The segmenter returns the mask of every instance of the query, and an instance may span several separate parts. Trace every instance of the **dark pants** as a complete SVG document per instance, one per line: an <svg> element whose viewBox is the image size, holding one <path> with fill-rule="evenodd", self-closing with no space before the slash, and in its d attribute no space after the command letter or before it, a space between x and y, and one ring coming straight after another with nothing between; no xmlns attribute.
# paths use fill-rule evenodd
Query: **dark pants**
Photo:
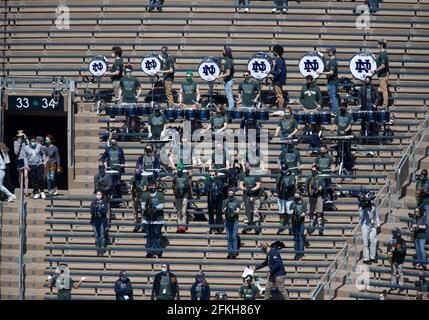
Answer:
<svg viewBox="0 0 429 320"><path fill-rule="evenodd" d="M152 255L156 254L160 254L162 253L161 248L161 231L163 224L144 224L147 236L147 240L146 245L147 253Z"/></svg>
<svg viewBox="0 0 429 320"><path fill-rule="evenodd" d="M297 254L301 255L304 254L304 240L305 242L304 235L304 223L300 223L296 224L293 224L292 228L293 232L294 241L295 243L294 248Z"/></svg>
<svg viewBox="0 0 429 320"><path fill-rule="evenodd" d="M107 224L107 219L100 219L96 220L92 220L91 224L93 228L95 240L95 244L97 248L98 249L102 248L106 246L106 241L105 235ZM98 250L99 252L103 250Z"/></svg>
<svg viewBox="0 0 429 320"><path fill-rule="evenodd" d="M42 164L38 166L29 166L30 168L29 177L33 187L33 194L37 194L44 191L44 185L43 187L44 179L44 167Z"/></svg>
<svg viewBox="0 0 429 320"><path fill-rule="evenodd" d="M236 220L227 220L225 223L227 237L228 247L228 253L232 255L238 255L238 221Z"/></svg>
<svg viewBox="0 0 429 320"><path fill-rule="evenodd" d="M208 202L208 208L209 224L211 225L215 224L219 225L223 224L222 217L222 197L215 197L215 198ZM216 228L219 229L223 229L221 228Z"/></svg>
<svg viewBox="0 0 429 320"><path fill-rule="evenodd" d="M111 175L112 183L112 196L113 198L117 198L122 196L121 189L121 174L113 174Z"/></svg>

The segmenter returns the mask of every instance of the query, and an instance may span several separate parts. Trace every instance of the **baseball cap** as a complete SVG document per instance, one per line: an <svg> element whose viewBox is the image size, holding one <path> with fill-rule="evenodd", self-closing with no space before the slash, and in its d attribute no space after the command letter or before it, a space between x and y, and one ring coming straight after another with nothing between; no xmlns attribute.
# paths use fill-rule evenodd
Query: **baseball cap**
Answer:
<svg viewBox="0 0 429 320"><path fill-rule="evenodd" d="M328 52L332 52L334 55L336 52L336 48L332 47L333 48L329 48L328 51Z"/></svg>
<svg viewBox="0 0 429 320"><path fill-rule="evenodd" d="M193 72L189 70L186 72L186 76L189 75L193 76Z"/></svg>
<svg viewBox="0 0 429 320"><path fill-rule="evenodd" d="M161 49L161 52L168 52L168 47L167 46L163 46Z"/></svg>

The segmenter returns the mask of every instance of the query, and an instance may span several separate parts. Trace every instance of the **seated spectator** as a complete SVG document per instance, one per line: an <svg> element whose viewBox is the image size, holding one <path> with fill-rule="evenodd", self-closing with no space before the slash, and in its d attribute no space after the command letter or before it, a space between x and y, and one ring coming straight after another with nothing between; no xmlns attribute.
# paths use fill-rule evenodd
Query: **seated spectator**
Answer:
<svg viewBox="0 0 429 320"><path fill-rule="evenodd" d="M250 12L249 11L249 4L250 0L236 0L236 10L237 12L241 12L242 10L243 7L244 9L244 13Z"/></svg>
<svg viewBox="0 0 429 320"><path fill-rule="evenodd" d="M134 300L133 297L133 290L131 280L129 279L126 271L121 271L119 274L119 278L115 283L114 289L116 297L116 300Z"/></svg>
<svg viewBox="0 0 429 320"><path fill-rule="evenodd" d="M92 202L90 207L91 213L91 218L90 222L92 226L94 232L95 240L95 244L97 248L97 256L101 256L104 254L106 245L106 239L105 235L107 227L108 216L109 210L109 206L108 202L104 198L102 192L98 190L96 193L96 200Z"/></svg>
<svg viewBox="0 0 429 320"><path fill-rule="evenodd" d="M259 290L257 286L253 283L253 279L252 275L247 275L245 279L245 284L242 285L239 290L239 295L241 299L246 300L256 300L256 298L260 296Z"/></svg>
<svg viewBox="0 0 429 320"><path fill-rule="evenodd" d="M153 287L152 289L151 300L179 300L180 298L179 291L179 287L178 283L177 278L170 270L169 265L164 263L161 267L161 272L156 275L154 279Z"/></svg>
<svg viewBox="0 0 429 320"><path fill-rule="evenodd" d="M46 197L43 184L44 172L43 154L42 147L41 143L36 142L38 141L34 137L30 139L30 145L25 145L24 150L25 158L27 159L27 163L29 168L29 172L30 180L33 186L33 198L38 199L40 198L45 199Z"/></svg>
<svg viewBox="0 0 429 320"><path fill-rule="evenodd" d="M205 278L205 274L201 271L200 273L196 275L195 281L192 286L191 289L191 300L210 300L210 287Z"/></svg>
<svg viewBox="0 0 429 320"><path fill-rule="evenodd" d="M83 276L80 281L77 283L71 278L70 271L67 264L62 263L55 269L55 276L48 276L49 285L48 283L49 288L56 287L58 291L57 298L59 300L71 300L71 292L72 288L77 289L79 288L81 284L85 279Z"/></svg>

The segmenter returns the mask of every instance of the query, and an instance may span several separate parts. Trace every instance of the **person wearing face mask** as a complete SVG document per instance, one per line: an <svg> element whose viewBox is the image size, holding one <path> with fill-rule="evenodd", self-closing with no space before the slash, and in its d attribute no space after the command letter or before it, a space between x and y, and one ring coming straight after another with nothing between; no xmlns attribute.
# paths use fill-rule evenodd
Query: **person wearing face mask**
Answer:
<svg viewBox="0 0 429 320"><path fill-rule="evenodd" d="M200 99L200 93L198 84L196 84L193 80L193 72L191 71L187 71L186 74L186 80L183 82L181 84L179 96L179 105L180 105L185 108L196 108L198 103Z"/></svg>
<svg viewBox="0 0 429 320"><path fill-rule="evenodd" d="M305 224L305 218L307 214L307 203L303 199L302 195L299 191L295 191L294 200L291 205L292 217L292 230L295 244L294 249L296 253L294 259L295 260L300 260L304 255L305 238L304 234Z"/></svg>
<svg viewBox="0 0 429 320"><path fill-rule="evenodd" d="M306 75L306 82L303 86L300 93L299 102L305 109L309 110L313 110L319 111L321 107L322 101L322 97L320 88L319 88L311 75Z"/></svg>
<svg viewBox="0 0 429 320"><path fill-rule="evenodd" d="M153 151L152 145L148 144L145 147L144 152L143 154L139 156L136 162L135 170L136 174L140 174L143 172L150 172L155 169L160 169L160 162L159 155Z"/></svg>
<svg viewBox="0 0 429 320"><path fill-rule="evenodd" d="M253 229L252 227L261 225L259 210L261 202L260 200L261 192L261 184L260 177L256 175L252 175L250 172L250 166L247 162L245 166L245 171L239 175L240 189L243 193L244 206L245 212L245 217L244 221L246 225L243 229L242 234L245 234ZM255 234L261 234L261 229L255 227Z"/></svg>
<svg viewBox="0 0 429 320"><path fill-rule="evenodd" d="M209 127L209 129L211 129L213 133L219 133L224 131L227 127L227 120L225 116L221 107L217 105L215 115L211 117Z"/></svg>
<svg viewBox="0 0 429 320"><path fill-rule="evenodd" d="M233 162L232 167L227 170L226 175L226 181L227 189L232 188L238 188L239 176L242 172L238 159L235 159Z"/></svg>
<svg viewBox="0 0 429 320"><path fill-rule="evenodd" d="M116 299L117 300L134 300L133 297L133 290L131 281L128 277L128 275L126 271L121 271L119 274L119 278L115 283L114 288Z"/></svg>
<svg viewBox="0 0 429 320"><path fill-rule="evenodd" d="M110 76L111 78L113 88L116 99L117 100L119 101L120 93L119 95L120 87L120 81L122 77L123 73L124 65L122 57L122 51L121 47L115 46L113 47L112 48L112 58L114 58L114 61L110 70L110 71L105 72L104 76Z"/></svg>
<svg viewBox="0 0 429 320"><path fill-rule="evenodd" d="M205 186L205 192L207 195L208 209L209 225L223 225L222 212L222 203L224 199L224 191L225 185L223 177L219 176L216 170L210 170L209 175L210 173L209 179ZM216 227L210 227L209 232L211 234L214 232L220 233L223 232L223 228Z"/></svg>
<svg viewBox="0 0 429 320"><path fill-rule="evenodd" d="M290 219L292 211L290 210L290 206L293 200L294 194L296 190L296 183L297 183L295 174L290 170L288 168L288 163L282 163L281 169L279 173L276 178L276 188L278 196L278 208L280 217L280 221L282 226L277 232L278 235L282 233L287 226L290 235L292 232L290 225Z"/></svg>
<svg viewBox="0 0 429 320"><path fill-rule="evenodd" d="M115 136L110 139L110 146L106 147L104 152L100 159L100 160L104 165L106 169L113 170L117 172L111 174L113 188L112 193L112 197L121 197L122 193L120 188L122 173L124 172L125 160L124 152L122 148L118 146L117 141Z"/></svg>
<svg viewBox="0 0 429 320"><path fill-rule="evenodd" d="M335 117L334 122L331 129L331 132L336 132L338 136L344 136L352 134L352 129L353 119L351 113L347 111L347 102L342 101L340 108L340 113ZM339 141L336 147L337 153L337 162L340 163L343 157L344 161L343 168L347 170L347 171L351 171L354 166L354 158L351 152L351 140L344 141ZM344 151L344 155L340 154Z"/></svg>
<svg viewBox="0 0 429 320"><path fill-rule="evenodd" d="M227 98L228 104L228 108L233 108L234 106L233 86L234 78L234 63L232 53L232 49L229 47L224 47L223 51L223 55L225 59L223 67L223 73L216 78L217 79L222 79L224 80L224 84L225 92Z"/></svg>
<svg viewBox="0 0 429 320"><path fill-rule="evenodd" d="M323 75L327 76L327 88L329 96L331 107L331 112L335 115L338 113L339 109L338 95L337 95L339 79L338 76L338 63L336 57L336 48L328 48L328 54L329 58L325 67L325 72L318 72L319 75Z"/></svg>
<svg viewBox="0 0 429 320"><path fill-rule="evenodd" d="M90 207L91 217L90 223L91 223L94 232L95 240L95 244L97 248L97 256L101 256L105 253L106 242L105 233L106 233L109 208L108 202L104 199L103 194L100 190L97 190L95 196L96 194L96 200L92 202Z"/></svg>
<svg viewBox="0 0 429 320"><path fill-rule="evenodd" d="M415 263L415 267L420 267L426 270L427 268L426 264L427 262L425 245L428 238L428 232L429 220L422 207L417 207L414 214L414 218L411 223L411 228L413 232L414 243L416 252L416 257L417 263Z"/></svg>
<svg viewBox="0 0 429 320"><path fill-rule="evenodd" d="M329 174L334 172L335 168L335 163L333 157L329 154L328 153L328 148L326 145L322 145L320 149L320 152L313 163L313 165L315 164L319 166L319 170L320 170L322 174ZM330 201L334 201L334 197L332 188L330 187L331 185L331 178L324 178L324 196L325 202ZM327 200L327 199L329 195L329 200Z"/></svg>
<svg viewBox="0 0 429 320"><path fill-rule="evenodd" d="M71 300L72 296L71 293L72 289L78 289L83 281L87 278L82 277L78 283L72 279L68 265L62 262L56 269L54 275L48 276L48 287L51 288L55 286L58 290L57 297L58 300Z"/></svg>
<svg viewBox="0 0 429 320"><path fill-rule="evenodd" d="M296 149L294 143L290 142L292 143L288 143L286 149L282 150L279 156L279 164L286 163L289 170L296 176L299 172L301 164L301 159L299 150Z"/></svg>
<svg viewBox="0 0 429 320"><path fill-rule="evenodd" d="M416 198L417 206L421 206L424 210L426 215L429 216L429 187L428 170L426 169L422 169L424 170L421 170L420 178L416 180Z"/></svg>
<svg viewBox="0 0 429 320"><path fill-rule="evenodd" d="M272 290L275 285L285 301L289 299L287 291L285 287L285 283L286 273L284 264L282 258L280 254L280 250L285 247L284 243L280 241L276 241L269 246L267 243L263 243L261 246L262 251L266 254L266 259L260 264L256 266L249 266L250 269L258 270L263 268L267 266L269 267L269 275L265 287L265 300L270 300L272 295Z"/></svg>
<svg viewBox="0 0 429 320"><path fill-rule="evenodd" d="M35 137L30 139L30 145L26 145L24 148L25 156L29 169L29 173L30 181L33 186L33 198L36 199L42 198L43 199L47 198L44 192L44 160L42 146L39 142L38 144Z"/></svg>
<svg viewBox="0 0 429 320"><path fill-rule="evenodd" d="M319 174L319 168L317 165L313 165L311 170L312 172L311 176L307 177L306 182L306 188L308 193L310 210L309 212L310 222L308 234L312 234L314 231L313 227L319 227L323 228L324 224L323 199L322 200L323 190L324 185L323 178ZM323 229L319 229L319 235L323 235Z"/></svg>
<svg viewBox="0 0 429 320"><path fill-rule="evenodd" d="M243 72L243 76L244 80L239 83L238 90L239 96L238 94L237 106L241 105L243 107L248 107L250 108L255 106L258 101L260 94L260 86L254 81L251 78L250 72L247 70Z"/></svg>
<svg viewBox="0 0 429 320"><path fill-rule="evenodd" d="M161 272L156 275L154 279L152 291L151 296L151 300L180 300L179 287L178 283L177 278L170 270L170 266L167 264L162 264L161 268Z"/></svg>
<svg viewBox="0 0 429 320"><path fill-rule="evenodd" d="M3 142L0 142L0 190L7 198L7 202L12 202L16 200L16 196L10 192L6 186L5 179L7 172L7 164L10 163L8 152L8 148L6 146Z"/></svg>
<svg viewBox="0 0 429 320"><path fill-rule="evenodd" d="M245 284L242 285L239 290L239 295L241 299L246 300L256 300L256 298L260 296L259 288L253 283L253 279L252 275L247 275L245 279Z"/></svg>
<svg viewBox="0 0 429 320"><path fill-rule="evenodd" d="M387 246L387 252L391 252L391 256L389 257L389 261L391 264L391 284L396 286L397 282L397 276L399 279L398 284L403 287L404 283L403 264L406 257L407 248L406 241L402 238L400 229L395 226L392 230L392 237Z"/></svg>
<svg viewBox="0 0 429 320"><path fill-rule="evenodd" d="M162 11L162 7L163 1L161 0L148 0L148 5L147 9L150 13L152 11L156 8L158 11Z"/></svg>
<svg viewBox="0 0 429 320"><path fill-rule="evenodd" d="M45 168L47 172L47 179L48 193L50 196L59 194L57 191L56 180L55 178L57 173L61 173L62 172L60 164L60 157L58 149L54 144L54 140L51 135L47 135L45 139L45 146L43 147L43 151L47 160L45 163Z"/></svg>
<svg viewBox="0 0 429 320"><path fill-rule="evenodd" d="M386 49L387 43L384 39L378 40L378 47L380 51L378 57L376 63L377 68L370 71L373 75L377 74L380 84L380 88L382 92L383 102L381 107L387 108L389 104L389 89L388 85L389 71L389 60L388 55Z"/></svg>
<svg viewBox="0 0 429 320"><path fill-rule="evenodd" d="M162 134L166 128L167 123L168 121L164 114L165 113L161 113L160 105L157 103L155 103L153 108L153 112L149 115L148 122L148 139L152 138L154 140L160 140Z"/></svg>
<svg viewBox="0 0 429 320"><path fill-rule="evenodd" d="M94 195L97 189L98 190L102 191L104 195L105 194L107 198L111 197L113 185L111 176L105 172L105 166L103 165L99 165L99 172L98 174L94 176Z"/></svg>
<svg viewBox="0 0 429 320"><path fill-rule="evenodd" d="M228 194L228 198L222 201L222 210L225 216L225 225L227 237L228 247L228 254L227 259L234 259L239 255L238 248L238 222L241 205L241 203L235 196L235 189L229 189Z"/></svg>
<svg viewBox="0 0 429 320"><path fill-rule="evenodd" d="M22 166L23 169L19 169L19 170L23 170L24 182L24 192L27 197L31 194L28 191L29 178L28 174L30 170L28 166L27 159L27 155L24 148L25 146L30 144L28 139L23 130L18 130L17 134L14 139L14 151L16 158L17 164L17 168L18 166L19 168L18 163L22 162L21 166Z"/></svg>
<svg viewBox="0 0 429 320"><path fill-rule="evenodd" d="M219 170L223 169L225 170L230 167L230 157L229 153L226 148L227 147L224 147L222 142L216 142L214 151L213 149L212 157L208 161L209 170L215 169Z"/></svg>
<svg viewBox="0 0 429 320"><path fill-rule="evenodd" d="M161 69L158 73L163 76L164 89L165 95L167 99L167 103L168 107L172 107L174 102L173 99L172 89L172 85L174 80L175 65L175 61L174 57L170 56L169 53L168 47L164 46L161 49L160 57L162 62Z"/></svg>
<svg viewBox="0 0 429 320"><path fill-rule="evenodd" d="M163 193L157 190L155 180L149 179L148 191L143 193L140 200L143 214L143 223L147 236L146 248L147 252L146 258L151 258L156 254L160 259L162 256L161 245L162 227L164 224L164 214L165 198Z"/></svg>
<svg viewBox="0 0 429 320"><path fill-rule="evenodd" d="M124 69L124 76L121 78L120 83L119 94L118 92L119 97L118 101L120 101L123 103L136 103L141 93L142 89L140 83L137 78L132 75L132 66L128 64Z"/></svg>
<svg viewBox="0 0 429 320"><path fill-rule="evenodd" d="M192 286L190 291L191 295L191 300L201 300L205 301L210 300L210 287L203 272L201 272L196 275L195 280L195 281Z"/></svg>
<svg viewBox="0 0 429 320"><path fill-rule="evenodd" d="M281 140L289 139L293 139L296 134L297 134L298 130L298 126L296 121L292 116L291 108L287 107L284 110L284 117L278 121L278 126L275 133L275 137L278 137L280 135ZM282 150L286 149L286 146L282 145Z"/></svg>
<svg viewBox="0 0 429 320"><path fill-rule="evenodd" d="M140 199L143 193L147 191L148 181L147 176L141 174L141 173L137 173L130 179L131 191L131 195L132 199L135 218L135 223L137 224L132 232L138 232L142 226L138 225L141 224L141 213L142 215L141 208ZM142 233L146 230L142 229Z"/></svg>
<svg viewBox="0 0 429 320"><path fill-rule="evenodd" d="M372 80L372 77L368 76L364 79L364 83L361 87L359 95L361 106L360 111L377 111L377 103L379 95L377 89L371 84ZM378 135L378 127L376 121L369 122L364 118L361 123L361 136L374 135Z"/></svg>
<svg viewBox="0 0 429 320"><path fill-rule="evenodd" d="M175 205L177 217L177 225L186 225L188 222L188 214L187 209L188 205L188 201L192 199L192 194L191 177L187 174L184 173L184 166L180 163L177 167L176 175L174 176L172 185L175 198ZM178 226L176 232L179 233L184 233L189 228L186 226Z"/></svg>
<svg viewBox="0 0 429 320"><path fill-rule="evenodd" d="M273 67L271 73L273 76L272 82L274 93L276 97L276 103L279 109L284 108L285 100L283 94L283 87L286 83L287 73L285 58L283 56L284 52L284 48L279 45L275 45L272 50L273 56L274 56L273 63Z"/></svg>
<svg viewBox="0 0 429 320"><path fill-rule="evenodd" d="M376 206L373 201L367 198L359 207L359 224L361 227L362 232L363 252L363 263L370 265L373 263L377 263L377 235L381 224L380 219L379 213Z"/></svg>

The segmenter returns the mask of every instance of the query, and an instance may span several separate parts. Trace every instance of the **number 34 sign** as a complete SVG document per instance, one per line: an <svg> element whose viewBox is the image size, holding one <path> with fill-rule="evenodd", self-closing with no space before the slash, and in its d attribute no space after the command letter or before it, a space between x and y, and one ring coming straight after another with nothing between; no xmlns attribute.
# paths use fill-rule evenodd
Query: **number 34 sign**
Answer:
<svg viewBox="0 0 429 320"><path fill-rule="evenodd" d="M61 96L57 104L51 96L8 96L8 110L21 113L30 111L51 112L60 112L64 111L64 100L62 96Z"/></svg>

